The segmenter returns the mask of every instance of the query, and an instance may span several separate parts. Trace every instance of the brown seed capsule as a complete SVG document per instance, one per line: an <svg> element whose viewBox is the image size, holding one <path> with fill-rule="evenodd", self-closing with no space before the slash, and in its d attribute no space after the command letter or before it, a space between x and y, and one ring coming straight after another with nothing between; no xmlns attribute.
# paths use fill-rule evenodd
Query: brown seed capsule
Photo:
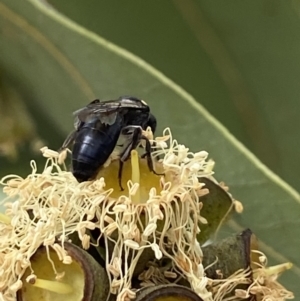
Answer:
<svg viewBox="0 0 300 301"><path fill-rule="evenodd" d="M137 292L136 301L203 301L197 294L190 289L186 287L172 284L168 285L161 285L153 287L148 287L144 288Z"/></svg>
<svg viewBox="0 0 300 301"><path fill-rule="evenodd" d="M250 252L253 250L258 250L258 244L255 235L248 229L237 235L233 235L220 241L214 243L203 248L202 249L204 255L203 259L203 263L204 267L211 266L205 270L207 277L214 279L227 278L237 271L241 269L245 269L252 266L254 262L258 262L258 258L255 257L255 253Z"/></svg>
<svg viewBox="0 0 300 301"><path fill-rule="evenodd" d="M34 272L32 276L31 271L28 267L22 278L23 286L17 293L17 300L21 301L66 300L79 301L83 300L87 301L106 300L109 292L109 283L106 271L85 251L74 245L69 243L63 243L68 256L72 258L72 263L66 264L59 260L57 253L51 248L49 249L51 258L57 273L55 274L53 267L47 256L46 247L39 248L35 254L31 258L31 266Z"/></svg>

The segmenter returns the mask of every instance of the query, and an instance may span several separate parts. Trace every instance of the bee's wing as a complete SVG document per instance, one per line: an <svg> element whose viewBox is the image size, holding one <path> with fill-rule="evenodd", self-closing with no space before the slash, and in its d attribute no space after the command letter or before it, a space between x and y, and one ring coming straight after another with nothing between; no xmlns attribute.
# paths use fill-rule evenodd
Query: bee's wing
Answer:
<svg viewBox="0 0 300 301"><path fill-rule="evenodd" d="M86 106L74 112L73 114L75 117L75 122L74 124L75 128L79 126L80 122L86 122L90 120L91 119L98 118L102 123L110 125L114 124L118 112L121 107L121 103L118 101L114 100L102 102L98 101L100 100L95 100Z"/></svg>
<svg viewBox="0 0 300 301"><path fill-rule="evenodd" d="M59 152L61 152L66 149L74 142L76 135L76 130L73 130L67 137L63 143L63 144L58 151Z"/></svg>
<svg viewBox="0 0 300 301"><path fill-rule="evenodd" d="M82 124L82 121L77 117L79 116L75 116L74 123L74 127L76 130L80 130L79 129Z"/></svg>

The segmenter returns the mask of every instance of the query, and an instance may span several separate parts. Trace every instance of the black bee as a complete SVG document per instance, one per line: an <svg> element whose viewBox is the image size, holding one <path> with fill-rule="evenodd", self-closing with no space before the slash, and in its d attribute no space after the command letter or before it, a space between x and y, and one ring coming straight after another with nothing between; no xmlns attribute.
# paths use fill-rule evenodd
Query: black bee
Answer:
<svg viewBox="0 0 300 301"><path fill-rule="evenodd" d="M155 173L151 156L151 145L149 140L141 132L150 126L154 134L156 127L156 119L150 112L150 108L144 101L132 96L127 97L123 96L116 100L103 101L95 100L86 106L74 112L75 120L74 124L75 130L71 132L64 142L60 150L66 149L70 144L74 142L72 154L72 172L76 179L80 182L86 181L92 179L96 176L98 171L103 165L116 147L120 135L124 135L126 144L120 154L120 166L118 176L120 188L123 190L121 182L123 164L130 156L131 151L137 147L142 139L146 140L145 154L149 169Z"/></svg>

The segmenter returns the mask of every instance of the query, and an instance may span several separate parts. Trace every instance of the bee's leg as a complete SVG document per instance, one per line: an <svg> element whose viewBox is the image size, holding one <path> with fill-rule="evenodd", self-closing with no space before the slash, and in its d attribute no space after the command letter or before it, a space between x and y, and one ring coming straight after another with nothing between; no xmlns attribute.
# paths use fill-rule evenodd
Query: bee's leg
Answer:
<svg viewBox="0 0 300 301"><path fill-rule="evenodd" d="M138 144L139 144L141 139L142 139L142 128L139 126L127 126L122 130L122 134L124 131L128 137L127 140L129 140L129 142L125 147L121 153L120 156L120 160L124 162L129 159L131 152L133 149L137 148ZM130 130L130 135L128 135L128 130Z"/></svg>
<svg viewBox="0 0 300 301"><path fill-rule="evenodd" d="M142 135L141 138L141 139L145 140L146 144L145 151L146 151L144 155L141 157L146 157L147 161L147 164L150 171L157 175L164 175L164 173L158 173L154 170L153 161L151 154L152 148L151 144L148 138Z"/></svg>
<svg viewBox="0 0 300 301"><path fill-rule="evenodd" d="M154 141L153 141L153 145L152 144L151 147L151 153L152 151L152 150L154 144L154 148L156 146L156 142ZM147 155L147 153L145 153L141 155L141 158L145 158ZM160 160L160 156L158 154L155 159L157 160L155 161L159 161Z"/></svg>
<svg viewBox="0 0 300 301"><path fill-rule="evenodd" d="M123 190L124 192L124 188L122 186L122 175L124 162L120 160L119 161L119 165L118 178L119 186L122 192Z"/></svg>
<svg viewBox="0 0 300 301"><path fill-rule="evenodd" d="M151 143L150 143L149 139L144 136L142 136L141 139L144 139L146 143L145 150L146 151L142 156L142 158L145 158L145 156L147 160L147 164L150 171L156 174L155 170L154 172L153 161L151 155L151 151L152 151L151 147Z"/></svg>
<svg viewBox="0 0 300 301"><path fill-rule="evenodd" d="M119 183L121 183L122 172L123 162L124 162L129 159L132 150L136 148L142 139L146 141L146 145L145 149L146 153L142 156L147 158L147 164L150 171L157 175L163 175L165 174L157 173L154 169L153 162L151 154L152 148L151 144L148 138L146 137L142 134L143 132L141 127L139 126L129 126L122 129L126 132L127 136L129 131L131 132L130 139L130 141L124 149L120 155L120 159L119 178Z"/></svg>
<svg viewBox="0 0 300 301"><path fill-rule="evenodd" d="M59 152L61 152L67 148L68 148L69 145L74 142L76 136L77 130L73 130L67 137L64 142L63 144L58 151Z"/></svg>

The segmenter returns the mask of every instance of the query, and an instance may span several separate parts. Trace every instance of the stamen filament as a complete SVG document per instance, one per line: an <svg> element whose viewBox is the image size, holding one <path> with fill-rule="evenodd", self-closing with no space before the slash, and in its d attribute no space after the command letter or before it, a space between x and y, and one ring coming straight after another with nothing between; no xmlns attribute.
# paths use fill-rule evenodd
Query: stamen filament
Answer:
<svg viewBox="0 0 300 301"><path fill-rule="evenodd" d="M136 150L132 150L131 153L131 158L132 176L132 180L133 184L137 183L140 184L140 175L139 162L138 153ZM138 204L140 201L140 189L138 188L135 194L135 195L132 196L132 202Z"/></svg>
<svg viewBox="0 0 300 301"><path fill-rule="evenodd" d="M35 281L32 285L36 287L38 287L47 290L57 293L62 294L68 294L72 292L73 290L73 288L68 284L56 281L52 281L38 278Z"/></svg>
<svg viewBox="0 0 300 301"><path fill-rule="evenodd" d="M285 263L269 267L263 269L265 274L269 276L276 275L276 274L278 275L282 273L287 270L292 268L293 264L289 262ZM253 278L257 278L258 277L260 273L260 269L253 271Z"/></svg>

